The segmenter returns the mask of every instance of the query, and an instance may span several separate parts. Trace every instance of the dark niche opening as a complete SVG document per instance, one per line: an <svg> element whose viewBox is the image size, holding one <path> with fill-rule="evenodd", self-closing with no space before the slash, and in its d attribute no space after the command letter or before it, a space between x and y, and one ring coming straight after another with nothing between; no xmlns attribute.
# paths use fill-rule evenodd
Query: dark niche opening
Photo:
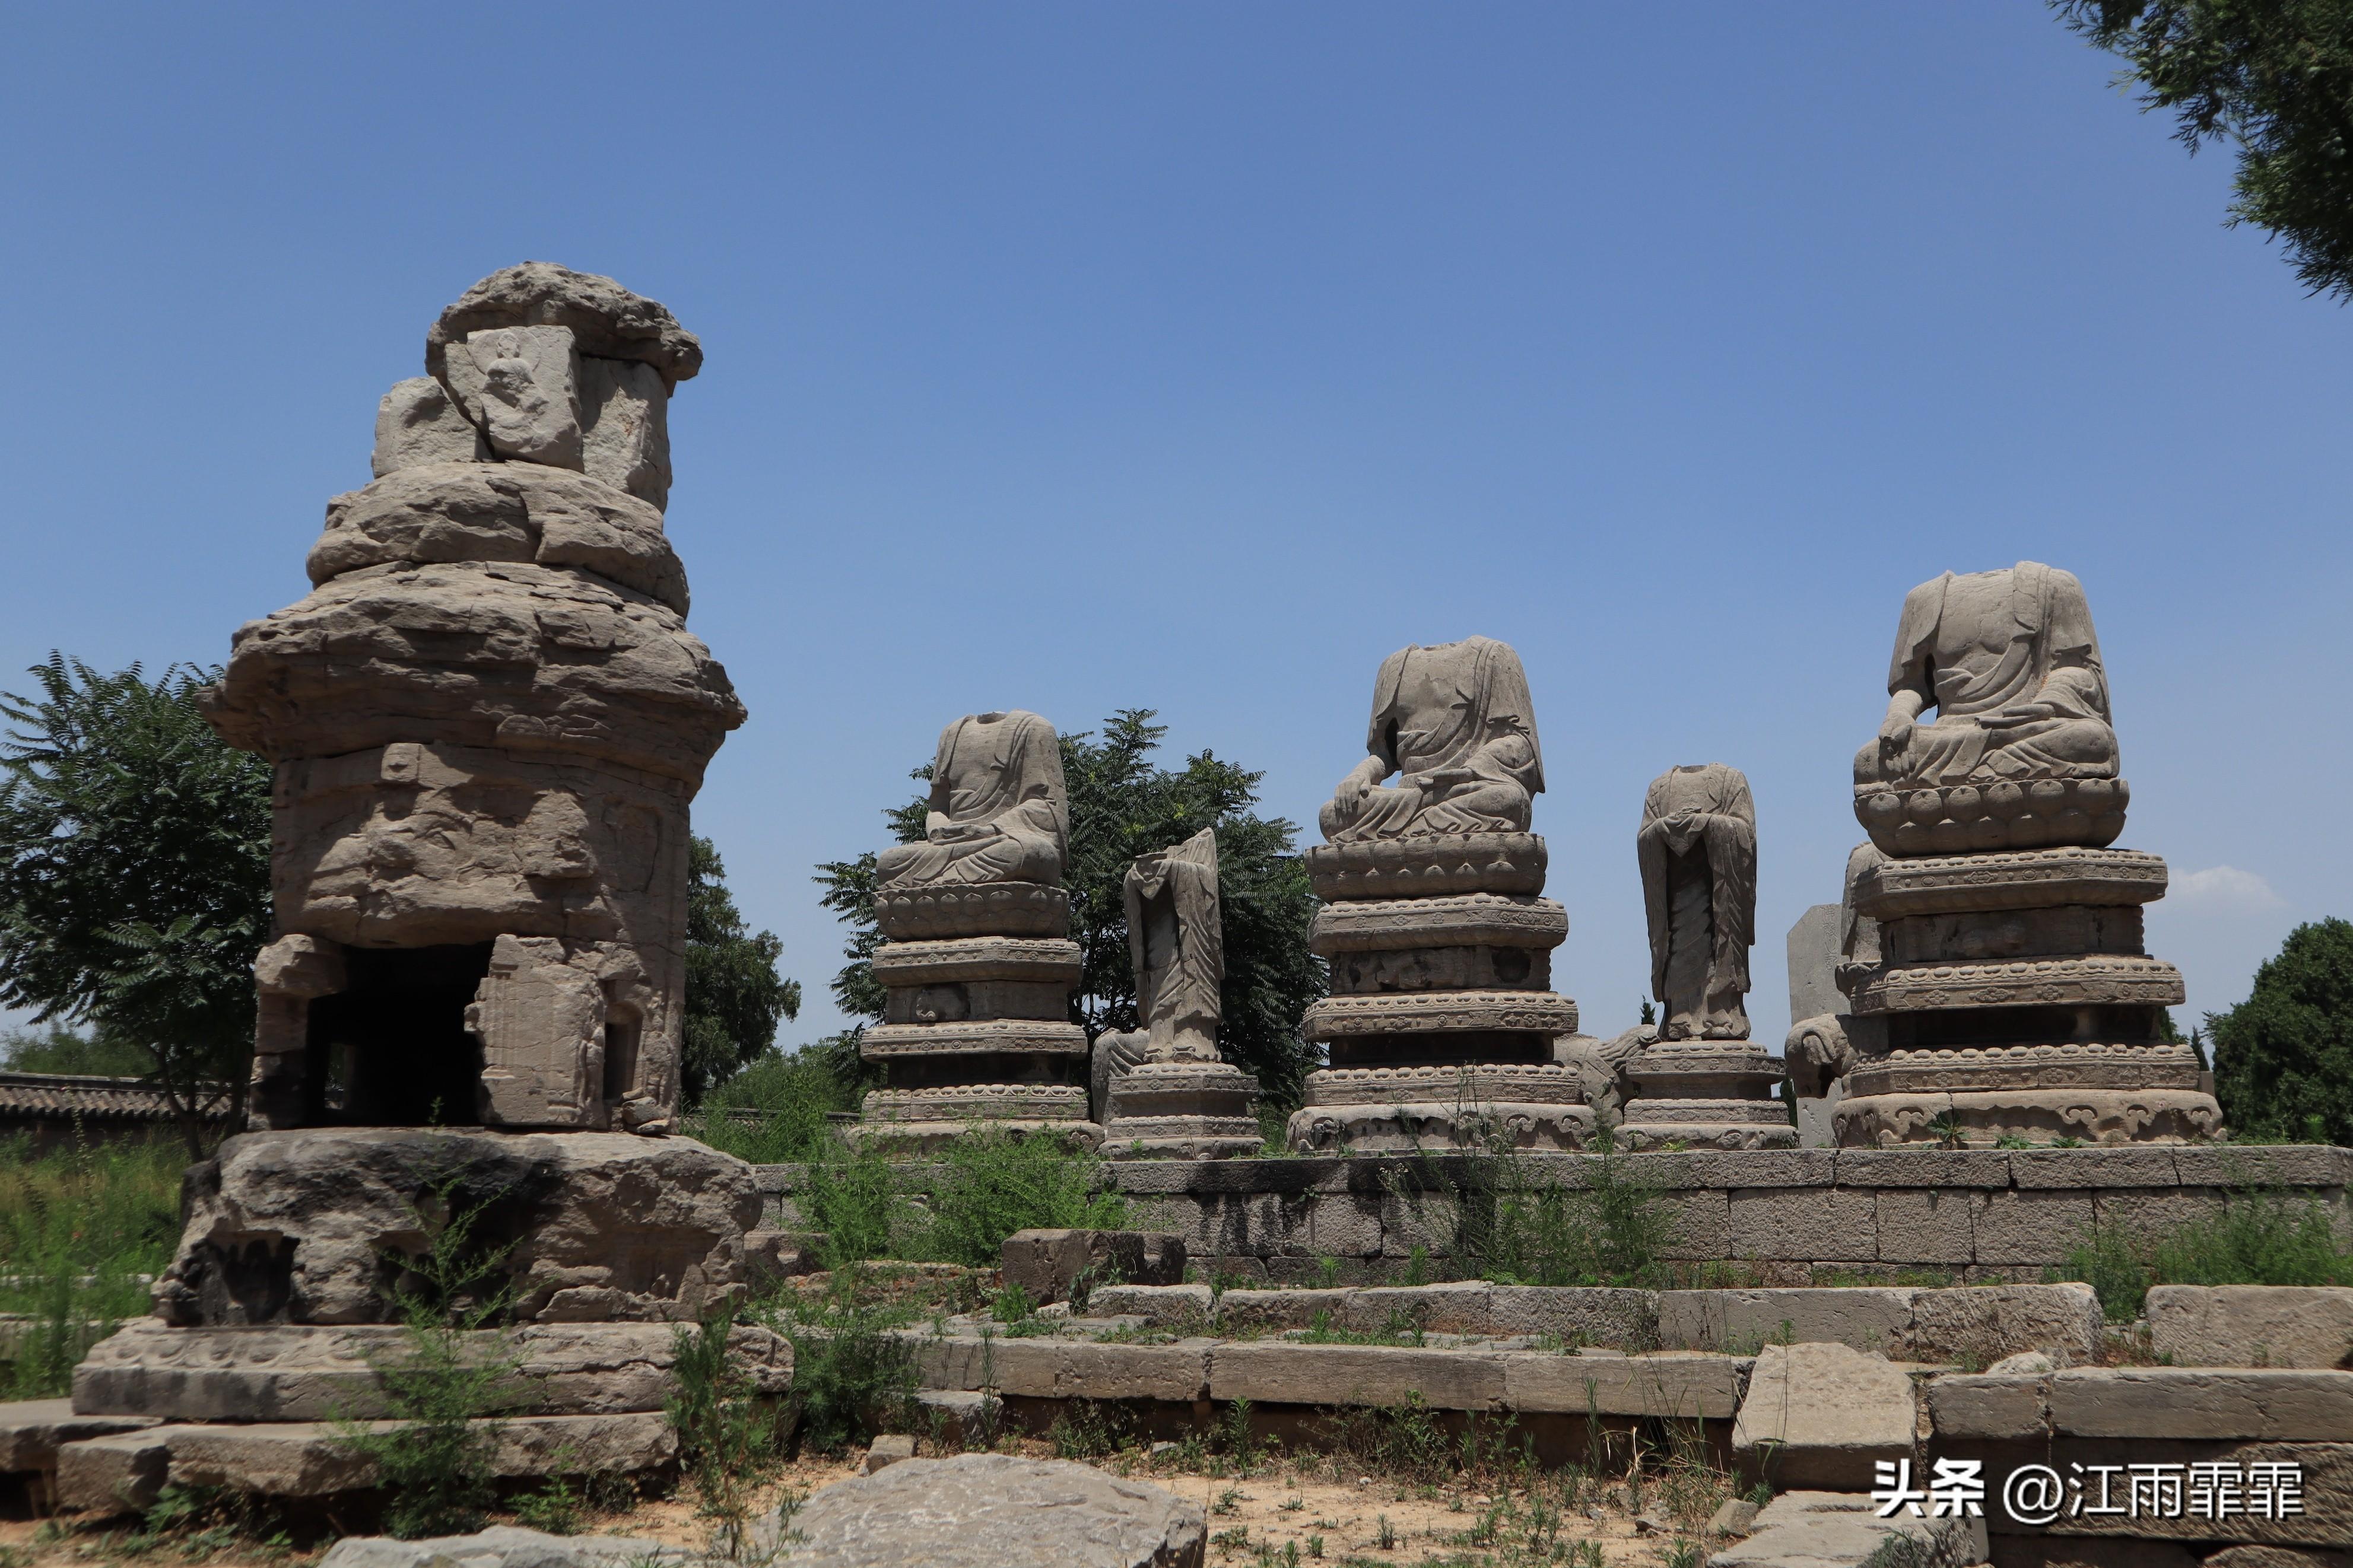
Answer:
<svg viewBox="0 0 2353 1568"><path fill-rule="evenodd" d="M465 1027L466 1011L490 968L491 942L412 948L346 950L347 989L311 1001L306 1036L307 1122L382 1126L467 1125L478 1123L477 1090L483 1062L480 1044Z"/></svg>

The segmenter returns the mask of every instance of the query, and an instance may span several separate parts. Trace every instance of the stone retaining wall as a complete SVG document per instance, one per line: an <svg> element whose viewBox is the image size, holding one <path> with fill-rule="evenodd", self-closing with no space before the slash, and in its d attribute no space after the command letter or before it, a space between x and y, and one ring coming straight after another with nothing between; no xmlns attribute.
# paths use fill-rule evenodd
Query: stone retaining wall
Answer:
<svg viewBox="0 0 2353 1568"><path fill-rule="evenodd" d="M1871 1273L1934 1270L1965 1282L2036 1279L2094 1226L2159 1231L2220 1211L2233 1192L2269 1188L2319 1199L2331 1209L2340 1233L2353 1237L2353 1150L2323 1146L2214 1145L1952 1151L1935 1149L1654 1152L1615 1157L1626 1178L1655 1188L1672 1227L1665 1256L1677 1261L1756 1264L1766 1284L1805 1284L1815 1268ZM1129 1197L1135 1226L1179 1234L1202 1269L1244 1279L1352 1283L1394 1277L1418 1247L1446 1272L1453 1200L1448 1187L1477 1182L1479 1163L1451 1154L1107 1162L1104 1179ZM801 1166L757 1167L772 1227L798 1231ZM1524 1176L1577 1183L1599 1160L1590 1154L1520 1155ZM935 1185L935 1166L906 1166L911 1192Z"/></svg>

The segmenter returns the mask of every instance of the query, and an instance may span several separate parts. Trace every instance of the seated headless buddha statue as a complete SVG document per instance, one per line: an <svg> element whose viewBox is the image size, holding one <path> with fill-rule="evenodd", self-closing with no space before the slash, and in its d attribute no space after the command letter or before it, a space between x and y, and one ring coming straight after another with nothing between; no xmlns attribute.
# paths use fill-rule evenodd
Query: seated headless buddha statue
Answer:
<svg viewBox="0 0 2353 1568"><path fill-rule="evenodd" d="M1915 588L1905 598L1889 679L1891 700L1879 735L1856 754L1856 785L1914 789L1965 783L2116 776L2119 757L2097 641L2084 590L2072 574L2027 561L2010 569L1943 577ZM1918 721L1931 705L1938 710L1933 724Z"/></svg>
<svg viewBox="0 0 2353 1568"><path fill-rule="evenodd" d="M943 731L935 756L924 841L892 847L878 857L878 886L882 889L1011 882L1059 885L1067 854L1068 806L1058 739L1049 721L1031 712L1015 710L960 718Z"/></svg>
<svg viewBox="0 0 2353 1568"><path fill-rule="evenodd" d="M1544 790L1541 754L1524 670L1514 649L1503 643L1476 636L1453 644L1409 647L1385 659L1378 675L1367 742L1368 756L1345 778L1319 817L1325 838L1334 843L1442 834L1527 831L1534 795ZM1400 776L1396 787L1381 784L1393 773Z"/></svg>

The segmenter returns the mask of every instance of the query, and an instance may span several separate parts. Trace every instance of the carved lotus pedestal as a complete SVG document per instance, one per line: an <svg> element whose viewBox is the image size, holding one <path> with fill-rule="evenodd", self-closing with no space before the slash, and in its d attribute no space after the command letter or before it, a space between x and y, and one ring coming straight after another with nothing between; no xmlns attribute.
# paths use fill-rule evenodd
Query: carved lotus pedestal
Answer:
<svg viewBox="0 0 2353 1568"><path fill-rule="evenodd" d="M1264 1145L1254 1111L1260 1088L1255 1076L1225 1063L1145 1061L1111 1079L1103 1130L1104 1154L1113 1158L1219 1158L1257 1154Z"/></svg>
<svg viewBox="0 0 2353 1568"><path fill-rule="evenodd" d="M1616 1134L1626 1148L1640 1151L1677 1143L1691 1147L1738 1150L1796 1147L1798 1131L1773 1090L1783 1076L1779 1066L1753 1041L1661 1040L1645 1048L1626 1073L1637 1094L1626 1103Z"/></svg>
<svg viewBox="0 0 2353 1568"><path fill-rule="evenodd" d="M1329 901L1318 913L1310 945L1331 964L1332 994L1310 1006L1303 1024L1308 1037L1327 1045L1332 1065L1307 1077L1304 1107L1290 1120L1287 1136L1296 1150L1406 1149L1482 1142L1500 1135L1523 1148L1566 1150L1582 1146L1594 1124L1576 1076L1551 1059L1553 1040L1577 1029L1577 1005L1550 990L1550 954L1567 933L1561 905L1541 898L1546 858L1542 838L1524 832L1427 836L1311 847L1306 859L1316 893Z"/></svg>
<svg viewBox="0 0 2353 1568"><path fill-rule="evenodd" d="M886 940L874 954L874 973L889 991L884 1022L865 1031L860 1054L886 1073L885 1086L868 1092L858 1133L922 1149L935 1147L981 1121L1022 1132L1055 1132L1093 1146L1102 1129L1089 1119L1085 1077L1089 1048L1083 1027L1068 1021L1068 998L1081 973L1081 949L1066 937L1069 902L1063 890L1040 885L1001 883L886 892L877 899L878 925Z"/></svg>
<svg viewBox="0 0 2353 1568"><path fill-rule="evenodd" d="M2185 999L2179 972L2144 952L2142 907L2164 893L2163 860L2140 852L2078 844L2041 849L1891 858L1862 871L1854 888L1856 909L1879 922L1882 961L1853 990L1854 1015L1886 1021L1888 1051L1854 1066L1833 1122L1841 1146L1931 1142L1990 1142L2006 1136L2106 1142L2178 1142L2219 1133L2221 1112L2194 1051L2162 1040L2165 1009Z"/></svg>

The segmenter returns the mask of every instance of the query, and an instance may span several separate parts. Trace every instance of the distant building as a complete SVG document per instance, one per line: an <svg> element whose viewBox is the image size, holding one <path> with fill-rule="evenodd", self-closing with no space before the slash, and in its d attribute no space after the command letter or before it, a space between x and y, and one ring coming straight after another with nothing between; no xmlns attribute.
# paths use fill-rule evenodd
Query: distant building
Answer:
<svg viewBox="0 0 2353 1568"><path fill-rule="evenodd" d="M0 1140L29 1134L36 1152L79 1142L99 1142L173 1131L178 1124L164 1089L136 1078L0 1071ZM227 1123L233 1102L225 1086L207 1086L208 1100L201 1112L208 1127L217 1130Z"/></svg>

